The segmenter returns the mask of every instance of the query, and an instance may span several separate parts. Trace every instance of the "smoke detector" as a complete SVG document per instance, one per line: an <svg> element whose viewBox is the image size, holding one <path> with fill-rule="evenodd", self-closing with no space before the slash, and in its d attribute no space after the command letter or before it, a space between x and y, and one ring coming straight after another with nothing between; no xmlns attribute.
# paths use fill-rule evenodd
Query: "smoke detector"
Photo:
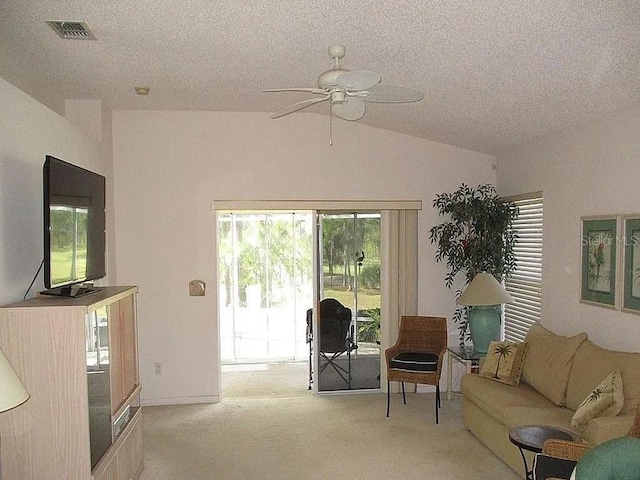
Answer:
<svg viewBox="0 0 640 480"><path fill-rule="evenodd" d="M62 39L71 40L97 40L97 39L84 22L74 21L45 21Z"/></svg>

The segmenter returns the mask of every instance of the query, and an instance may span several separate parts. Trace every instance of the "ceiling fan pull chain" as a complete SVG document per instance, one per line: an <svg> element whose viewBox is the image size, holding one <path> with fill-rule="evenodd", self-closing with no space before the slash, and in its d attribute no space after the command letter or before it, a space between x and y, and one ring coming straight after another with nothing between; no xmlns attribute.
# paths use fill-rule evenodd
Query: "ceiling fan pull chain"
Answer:
<svg viewBox="0 0 640 480"><path fill-rule="evenodd" d="M333 113L333 103L334 102L330 101L330 114L329 118L330 122L330 136L329 143L331 147L333 144L332 137L332 133Z"/></svg>

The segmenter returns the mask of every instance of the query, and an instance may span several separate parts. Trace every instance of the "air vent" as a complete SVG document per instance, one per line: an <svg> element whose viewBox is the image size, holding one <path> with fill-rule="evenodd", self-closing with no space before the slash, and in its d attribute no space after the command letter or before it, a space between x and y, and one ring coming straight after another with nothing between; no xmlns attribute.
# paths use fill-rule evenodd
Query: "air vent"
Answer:
<svg viewBox="0 0 640 480"><path fill-rule="evenodd" d="M96 40L96 38L84 22L64 21L45 21L62 39L75 40Z"/></svg>

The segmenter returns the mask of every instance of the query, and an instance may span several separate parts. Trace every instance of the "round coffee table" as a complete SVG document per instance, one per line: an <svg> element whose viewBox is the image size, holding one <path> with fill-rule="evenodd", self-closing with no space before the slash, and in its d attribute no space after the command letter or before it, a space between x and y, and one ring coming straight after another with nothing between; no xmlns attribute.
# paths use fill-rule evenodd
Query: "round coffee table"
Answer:
<svg viewBox="0 0 640 480"><path fill-rule="evenodd" d="M532 479L532 473L529 469L525 455L524 450L530 451L536 453L541 453L544 442L548 439L556 439L580 442L582 440L579 436L568 430L556 427L543 425L522 425L509 430L509 440L519 448L524 464L526 479Z"/></svg>

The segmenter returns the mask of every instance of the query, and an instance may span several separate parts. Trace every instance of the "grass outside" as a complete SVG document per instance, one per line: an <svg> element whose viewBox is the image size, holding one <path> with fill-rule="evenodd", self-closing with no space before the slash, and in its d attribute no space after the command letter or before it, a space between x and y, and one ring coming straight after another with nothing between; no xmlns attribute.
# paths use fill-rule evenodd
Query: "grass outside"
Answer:
<svg viewBox="0 0 640 480"><path fill-rule="evenodd" d="M82 278L86 273L86 248L77 249L76 266L75 264L76 270L75 275L71 275L73 256L73 251L52 251L52 283L59 283L67 281L74 278Z"/></svg>
<svg viewBox="0 0 640 480"><path fill-rule="evenodd" d="M365 291L358 291L358 309L360 310L374 308L379 308L381 304L381 294L377 291ZM349 308L353 308L354 296L353 291L336 289L330 289L324 288L324 298L332 297L336 299Z"/></svg>

